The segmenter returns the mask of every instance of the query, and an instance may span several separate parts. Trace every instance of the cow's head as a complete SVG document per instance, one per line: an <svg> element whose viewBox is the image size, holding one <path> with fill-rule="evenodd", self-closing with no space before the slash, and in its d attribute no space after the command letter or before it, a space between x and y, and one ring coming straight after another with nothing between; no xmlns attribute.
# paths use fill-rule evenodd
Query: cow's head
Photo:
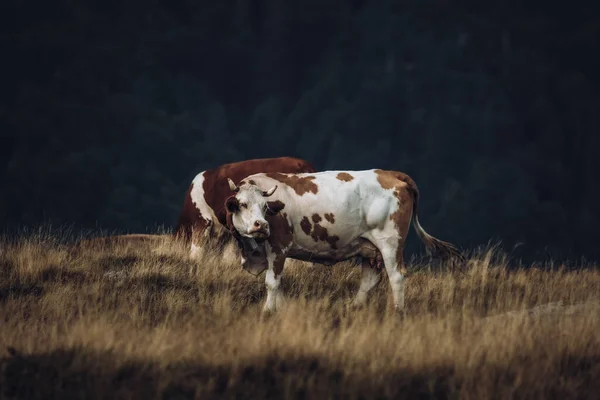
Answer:
<svg viewBox="0 0 600 400"><path fill-rule="evenodd" d="M270 226L266 219L266 215L275 215L279 210L269 206L267 199L277 190L277 185L265 191L253 184L245 183L238 187L232 180L228 178L229 185L234 194L227 199L225 203L226 210L231 216L231 222L235 230L243 237L262 239L267 238L270 234Z"/></svg>

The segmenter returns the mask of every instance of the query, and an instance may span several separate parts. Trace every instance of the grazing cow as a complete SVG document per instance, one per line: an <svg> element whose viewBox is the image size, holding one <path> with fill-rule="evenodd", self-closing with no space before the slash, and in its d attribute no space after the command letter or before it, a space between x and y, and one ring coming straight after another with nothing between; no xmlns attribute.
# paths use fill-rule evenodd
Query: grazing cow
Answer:
<svg viewBox="0 0 600 400"><path fill-rule="evenodd" d="M403 249L411 220L417 234L425 244L430 255L433 249L445 258L452 256L463 257L453 245L435 238L427 233L419 223L417 212L419 192L415 183L409 176L401 172L374 169L361 171L328 171L316 173L260 173L245 177L238 185L228 178L230 189L235 193L226 199L227 222L229 229L237 236L258 241L255 253L244 253L241 266L249 272L257 275L266 269L267 298L263 311L275 311L278 307L280 278L286 258L325 263L334 263L357 256L363 256L361 284L357 294L353 301L354 305L363 305L368 293L380 280L380 271L366 260L380 252L391 286L395 308L400 311L404 306L404 278L406 271L403 261Z"/></svg>
<svg viewBox="0 0 600 400"><path fill-rule="evenodd" d="M226 214L224 203L227 197L231 194L226 178L229 177L237 181L249 175L261 172L279 172L283 173L290 172L298 173L305 172L316 172L315 168L307 161L292 157L255 159L226 164L197 174L193 180L186 194L183 206L174 234L176 239L182 240L185 245L190 247L192 258L196 255L199 249L198 244L198 238L211 236L215 237L217 245L221 247L232 237L226 228Z"/></svg>

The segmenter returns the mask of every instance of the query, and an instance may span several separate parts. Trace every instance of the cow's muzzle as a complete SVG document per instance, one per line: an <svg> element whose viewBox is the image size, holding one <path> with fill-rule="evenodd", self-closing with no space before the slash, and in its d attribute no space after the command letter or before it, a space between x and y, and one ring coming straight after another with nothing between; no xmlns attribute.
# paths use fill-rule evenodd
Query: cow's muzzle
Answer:
<svg viewBox="0 0 600 400"><path fill-rule="evenodd" d="M269 233L269 225L267 221L256 220L253 224L253 226L249 229L248 233L252 236L258 238L264 238L268 237Z"/></svg>

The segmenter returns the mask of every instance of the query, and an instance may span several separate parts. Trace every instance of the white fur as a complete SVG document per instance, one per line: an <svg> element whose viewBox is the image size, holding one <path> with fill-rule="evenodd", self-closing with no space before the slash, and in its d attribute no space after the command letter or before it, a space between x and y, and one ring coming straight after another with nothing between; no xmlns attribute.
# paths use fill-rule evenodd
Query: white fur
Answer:
<svg viewBox="0 0 600 400"><path fill-rule="evenodd" d="M190 194L191 200L200 213L203 219L207 222L209 229L205 229L203 233L203 237L209 237L211 230L217 220L216 216L211 208L206 202L204 197L205 193L203 186L205 178L204 176L205 170L195 176L192 182L193 186ZM194 258L199 256L199 246L195 245L192 238L192 241L190 251L190 257Z"/></svg>
<svg viewBox="0 0 600 400"><path fill-rule="evenodd" d="M330 257L339 260L356 255L357 243L363 238L372 242L381 252L392 289L395 308L402 309L404 305L404 279L396 255L401 238L395 223L390 217L400 206L393 189L383 189L374 170L362 171L328 171L316 173L290 174L299 177L314 176L312 182L318 186L318 193L307 192L300 196L290 186L261 174L254 174L244 179L256 181L256 186L246 184L242 186L236 196L240 202L248 204L246 208L232 215L233 224L242 235L252 236L251 227L254 221L263 221L265 217L266 201L282 201L286 207L279 213L285 213L294 229L292 246L284 252L283 256L297 258L299 254L311 254L316 257ZM328 242L320 240L316 242L301 229L301 222L306 216L313 227L312 214L317 214L321 217L320 226L327 228L329 236L338 236L337 249L332 249ZM274 295L278 293L278 278L272 272L272 258L274 259L270 246L267 246L267 257L270 261L266 279L268 293L265 308L272 310L275 306ZM367 270L363 272L361 287L355 300L359 305L365 301L367 292L380 280ZM342 181L336 177L341 172L349 173L354 179L348 181ZM262 192L274 187L279 186L269 198L263 196ZM334 213L335 222L331 224L324 217L324 213ZM400 181L397 186L405 186Z"/></svg>
<svg viewBox="0 0 600 400"><path fill-rule="evenodd" d="M274 264L276 256L268 242L265 243L268 265L268 269L265 278L265 283L267 290L267 298L263 310L269 312L275 312L283 306L283 297L279 289L281 277L281 274L276 276L274 272Z"/></svg>

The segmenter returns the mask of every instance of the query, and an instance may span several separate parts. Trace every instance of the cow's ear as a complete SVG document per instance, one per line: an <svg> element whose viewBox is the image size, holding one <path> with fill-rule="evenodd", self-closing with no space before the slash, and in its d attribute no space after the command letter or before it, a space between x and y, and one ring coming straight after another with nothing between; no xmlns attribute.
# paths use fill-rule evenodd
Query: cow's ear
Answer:
<svg viewBox="0 0 600 400"><path fill-rule="evenodd" d="M272 216L276 215L279 212L283 209L284 209L285 205L284 203L278 200L276 201L271 201L267 202L266 214Z"/></svg>
<svg viewBox="0 0 600 400"><path fill-rule="evenodd" d="M239 203L238 199L234 196L229 196L231 197L228 197L225 203L225 207L228 212L230 213L234 213L238 211L239 209Z"/></svg>

